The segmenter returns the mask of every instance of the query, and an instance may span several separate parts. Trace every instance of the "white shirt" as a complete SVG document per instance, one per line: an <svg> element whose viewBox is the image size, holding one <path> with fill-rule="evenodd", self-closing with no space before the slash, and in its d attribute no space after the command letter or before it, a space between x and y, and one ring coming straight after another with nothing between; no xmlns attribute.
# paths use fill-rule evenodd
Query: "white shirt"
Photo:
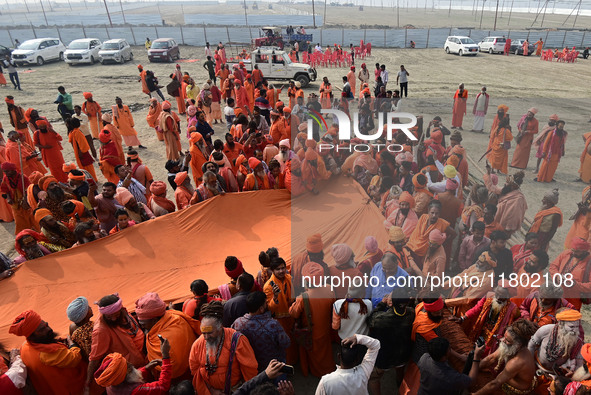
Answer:
<svg viewBox="0 0 591 395"><path fill-rule="evenodd" d="M86 136L90 136L90 134L88 116L82 112L81 111L80 115L73 114L72 117L78 119L80 122L80 131Z"/></svg>
<svg viewBox="0 0 591 395"><path fill-rule="evenodd" d="M10 368L4 373L12 382L16 388L21 389L26 385L27 373L27 369L19 354L11 364Z"/></svg>
<svg viewBox="0 0 591 395"><path fill-rule="evenodd" d="M212 61L213 60L213 56L211 48L205 47L205 57L210 56L212 57Z"/></svg>
<svg viewBox="0 0 591 395"><path fill-rule="evenodd" d="M339 367L333 372L322 377L315 392L316 395L363 395L368 394L367 383L375 364L380 346L380 341L367 336L356 334L357 344L364 345L368 348L361 364L351 369L343 369Z"/></svg>
<svg viewBox="0 0 591 395"><path fill-rule="evenodd" d="M225 106L224 109L224 115L227 116L235 116L234 108L229 106Z"/></svg>
<svg viewBox="0 0 591 395"><path fill-rule="evenodd" d="M429 171L426 173L427 181L427 188L432 192L438 193L442 193L446 191L446 186L447 178L444 174L444 166L436 159L435 164L439 171L444 177L443 181L437 182L432 182ZM455 195L457 198L459 189L462 187L460 178L458 172L454 178L458 183L458 187L455 192Z"/></svg>
<svg viewBox="0 0 591 395"><path fill-rule="evenodd" d="M407 71L405 70L403 71L399 71L398 73L399 83L404 83L408 82Z"/></svg>
<svg viewBox="0 0 591 395"><path fill-rule="evenodd" d="M372 302L368 299L363 299L363 301L367 307L367 313L363 315L359 314L360 308L360 304L356 303L349 303L348 308L348 319L341 318L340 323L340 328L338 332L340 338L343 339L347 338L356 334L366 335L369 333L369 329L365 321L371 312L372 310ZM334 311L338 316L338 314L345 299L338 299L333 306Z"/></svg>
<svg viewBox="0 0 591 395"><path fill-rule="evenodd" d="M387 70L382 70L380 74L382 81L385 84L387 84L388 80L388 75L389 75Z"/></svg>

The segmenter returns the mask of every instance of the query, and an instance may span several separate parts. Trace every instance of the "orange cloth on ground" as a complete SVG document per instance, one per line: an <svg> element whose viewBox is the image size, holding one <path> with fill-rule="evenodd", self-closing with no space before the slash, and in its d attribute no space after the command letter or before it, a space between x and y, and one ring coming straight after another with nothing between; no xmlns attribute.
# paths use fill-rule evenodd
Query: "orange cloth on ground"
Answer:
<svg viewBox="0 0 591 395"><path fill-rule="evenodd" d="M89 356L90 361L102 360L108 354L114 352L118 352L129 362L137 368L142 367L146 362L146 358L142 352L144 341L144 334L139 328L134 336L130 335L129 330L121 327L110 327L104 321L102 314L99 314L99 318L95 321L92 334L92 343L91 352ZM124 233L128 234L132 227Z"/></svg>
<svg viewBox="0 0 591 395"><path fill-rule="evenodd" d="M115 144L116 145L119 158L122 164L126 163L125 158L123 147L122 145L123 139L119 130L115 125L108 123L110 124L107 124L102 128L108 130L111 134L112 140Z"/></svg>
<svg viewBox="0 0 591 395"><path fill-rule="evenodd" d="M452 121L452 127L462 127L463 118L466 113L466 104L468 96L468 91L464 90L461 95L459 88L454 95L454 101Z"/></svg>
<svg viewBox="0 0 591 395"><path fill-rule="evenodd" d="M78 347L69 348L61 343L43 344L37 344L26 341L21 347L20 353L22 360L27 367L27 374L35 389L38 394L51 395L76 394L82 393L83 388L86 380L87 364L83 361Z"/></svg>
<svg viewBox="0 0 591 395"><path fill-rule="evenodd" d="M526 129L526 133L522 135L520 142L516 146L513 155L511 166L516 168L523 169L527 168L527 165L529 160L532 143L534 138L534 134L537 134L539 125L537 118L532 118L528 123Z"/></svg>
<svg viewBox="0 0 591 395"><path fill-rule="evenodd" d="M581 164L579 171L580 178L586 183L591 182L591 131L582 135L585 140L585 145L580 158Z"/></svg>
<svg viewBox="0 0 591 395"><path fill-rule="evenodd" d="M224 328L224 341L222 350L217 365L217 370L213 373L209 374L206 370L205 366L206 360L206 342L202 335L193 345L190 350L189 361L190 368L193 375L193 385L197 394L209 395L210 392L207 386L223 391L225 387L226 376L230 355L230 349L233 335L236 331L230 328ZM237 342L231 373L231 388L240 382L245 382L256 376L258 365L253 350L246 336L242 335ZM213 356L211 361L215 360L215 356Z"/></svg>
<svg viewBox="0 0 591 395"><path fill-rule="evenodd" d="M97 178L93 164L83 166L80 157L80 153L89 153L90 147L87 140L78 127L70 132L69 137L69 141L72 145L75 155L78 166L81 169L87 170L91 175L96 182Z"/></svg>
<svg viewBox="0 0 591 395"><path fill-rule="evenodd" d="M171 346L170 357L172 368L172 378L176 378L189 371L189 355L192 345L201 333L200 328L200 322L177 310L167 310L164 315L149 331L146 338L146 347L148 360L161 359L160 342L158 334L169 340Z"/></svg>
<svg viewBox="0 0 591 395"><path fill-rule="evenodd" d="M498 128L491 129L488 147L487 150L491 150L487 156L487 157L492 169L499 170L504 174L508 174L508 150L503 148L504 142L513 140L513 135L509 129L496 127Z"/></svg>
<svg viewBox="0 0 591 395"><path fill-rule="evenodd" d="M135 123L132 114L127 105L123 105L123 108L117 108L117 116L113 116L113 124L117 127L127 146L139 146L140 144L139 140L137 137L137 132L134 128ZM112 106L115 108L116 106Z"/></svg>
<svg viewBox="0 0 591 395"><path fill-rule="evenodd" d="M434 224L429 223L429 214L423 214L420 218L415 228L408 241L407 246L409 249L419 256L423 256L426 254L429 244L429 233L435 229L437 229L443 233L445 233L445 231L449 225L449 223L441 218Z"/></svg>
<svg viewBox="0 0 591 395"><path fill-rule="evenodd" d="M93 139L99 137L101 118L102 117L101 110L101 106L97 102L93 101L94 102L85 101L82 106L82 110L88 117L90 127Z"/></svg>
<svg viewBox="0 0 591 395"><path fill-rule="evenodd" d="M415 318L412 329L411 338L414 342L416 338L416 334L420 334L425 340L429 341L437 337L438 337L433 330L437 328L441 325L441 321L439 322L434 322L428 318L427 312L423 310L423 304L421 301L415 308Z"/></svg>
<svg viewBox="0 0 591 395"><path fill-rule="evenodd" d="M50 131L43 133L37 130L34 134L34 139L35 145L51 146L51 148L40 148L43 161L45 165L56 179L61 182L67 182L67 177L62 168L63 164L65 163L61 152L62 148L61 144L62 138L58 133Z"/></svg>
<svg viewBox="0 0 591 395"><path fill-rule="evenodd" d="M312 345L310 351L300 346L299 349L300 363L303 374L306 376L310 373L319 378L335 370L335 363L332 354L331 334L332 314L334 300L334 293L328 288L315 288L307 291L309 298L311 316L313 321L312 330ZM300 318L304 325L309 325L308 320L305 313L303 297L299 295L288 311L293 318Z"/></svg>

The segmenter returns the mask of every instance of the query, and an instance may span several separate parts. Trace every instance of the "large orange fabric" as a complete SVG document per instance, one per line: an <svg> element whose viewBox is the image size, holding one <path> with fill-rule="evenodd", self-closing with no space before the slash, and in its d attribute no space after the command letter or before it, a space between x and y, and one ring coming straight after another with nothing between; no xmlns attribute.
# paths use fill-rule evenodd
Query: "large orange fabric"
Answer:
<svg viewBox="0 0 591 395"><path fill-rule="evenodd" d="M233 334L237 331L230 328L224 328L224 344L218 362L217 370L211 374L207 372L205 367L206 357L206 343L204 338L200 337L193 345L190 351L189 362L193 379L193 385L197 393L207 395L211 394L207 386L223 391L225 386L226 376L230 355L230 348ZM258 366L253 350L246 336L242 335L238 340L232 366L231 377L231 386L233 387L241 381L248 381L256 375Z"/></svg>
<svg viewBox="0 0 591 395"><path fill-rule="evenodd" d="M420 217L416 227L411 235L407 244L407 247L417 255L422 257L426 254L429 244L429 233L435 229L437 229L443 233L449 227L449 223L441 218L434 224L429 224L429 215L425 214Z"/></svg>
<svg viewBox="0 0 591 395"><path fill-rule="evenodd" d="M13 318L22 312L24 306L35 310L59 332L61 328L68 328L70 323L64 312L72 298L83 295L90 301L98 300L105 295L117 291L128 308L132 309L136 300L145 294L148 289L156 291L164 301L183 301L190 297L189 285L197 272L209 284L222 284L227 282L227 275L221 269L226 255L220 254L230 243L235 249L247 272L256 273L260 268L258 258L260 251L272 246L276 247L289 264L292 249L298 252L305 250L307 235L321 233L324 244L347 243L358 257L365 253L364 237L359 234L375 236L379 245L388 245L388 235L382 224L383 218L377 206L367 204L367 195L355 180L344 176L326 181L320 195L306 194L293 200L287 190L270 190L217 196L189 208L136 225L123 232L71 249L30 261L20 267L15 275L3 280L0 289L0 341L8 347L18 346L20 342L18 338L7 333ZM207 237L212 234L219 234L217 238L209 238L207 249L183 248L183 241Z"/></svg>
<svg viewBox="0 0 591 395"><path fill-rule="evenodd" d="M148 360L161 359L160 342L158 334L169 340L171 346L170 355L172 370L172 379L180 376L189 371L189 353L192 345L200 334L200 322L177 310L167 310L165 314L149 331L146 338L146 347Z"/></svg>
<svg viewBox="0 0 591 395"><path fill-rule="evenodd" d="M63 156L61 152L62 148L61 144L62 138L58 133L52 131L48 131L44 134L39 131L34 132L34 141L35 145L51 146L51 148L40 148L43 161L45 165L53 176L61 182L67 182L67 177L62 169L64 162Z"/></svg>
<svg viewBox="0 0 591 395"><path fill-rule="evenodd" d="M457 127L462 128L463 118L466 113L466 104L468 96L468 91L464 89L461 94L459 88L454 95L454 101L452 123L452 127Z"/></svg>
<svg viewBox="0 0 591 395"><path fill-rule="evenodd" d="M90 127L93 138L98 139L100 130L100 124L102 115L101 114L101 106L97 102L93 101L94 102L85 101L82 106L82 110L88 117Z"/></svg>
<svg viewBox="0 0 591 395"><path fill-rule="evenodd" d="M50 395L81 394L85 383L86 377L87 365L82 360L80 353L80 349L76 347L68 350L65 345L56 343L47 345L31 343L27 341L22 345L20 353L22 360L27 367L28 376L38 394Z"/></svg>
<svg viewBox="0 0 591 395"><path fill-rule="evenodd" d="M335 364L332 354L331 336L332 312L334 300L334 293L328 288L315 288L307 291L309 297L310 307L310 311L313 323L312 328L312 345L310 351L300 346L299 349L300 362L302 373L306 376L310 373L319 378L335 370ZM309 325L304 308L303 296L299 296L289 310L291 316L295 318L301 318L304 325Z"/></svg>
<svg viewBox="0 0 591 395"><path fill-rule="evenodd" d="M513 140L513 136L511 132L508 128L502 128L496 127L491 130L488 147L487 150L491 150L487 156L487 157L492 169L499 170L504 174L508 174L508 150L504 149L504 143Z"/></svg>
<svg viewBox="0 0 591 395"><path fill-rule="evenodd" d="M88 165L84 166L81 161L80 157L80 153L87 153L91 150L87 140L83 134L80 129L76 128L70 132L69 137L69 142L73 145L74 152L78 166L81 169L87 170L91 175L96 182L97 178L93 164Z"/></svg>

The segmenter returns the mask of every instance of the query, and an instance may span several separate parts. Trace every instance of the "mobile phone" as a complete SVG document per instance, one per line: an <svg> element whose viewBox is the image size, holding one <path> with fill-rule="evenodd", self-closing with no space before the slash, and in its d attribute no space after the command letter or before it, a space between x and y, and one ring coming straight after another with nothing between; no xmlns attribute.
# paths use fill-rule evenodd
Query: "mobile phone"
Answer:
<svg viewBox="0 0 591 395"><path fill-rule="evenodd" d="M163 339L162 335L159 334L157 335L159 339L161 342L164 341L164 337Z"/></svg>
<svg viewBox="0 0 591 395"><path fill-rule="evenodd" d="M479 347L480 347L484 346L485 342L485 340L483 336L480 336L476 341L476 342L478 346Z"/></svg>
<svg viewBox="0 0 591 395"><path fill-rule="evenodd" d="M288 375L294 375L294 367L286 364L280 370L281 373L284 373Z"/></svg>

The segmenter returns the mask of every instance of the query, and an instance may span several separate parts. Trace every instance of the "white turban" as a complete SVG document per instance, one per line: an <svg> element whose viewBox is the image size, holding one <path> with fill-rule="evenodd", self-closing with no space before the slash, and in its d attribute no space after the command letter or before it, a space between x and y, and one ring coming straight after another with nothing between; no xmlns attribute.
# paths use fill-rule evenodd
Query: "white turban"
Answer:
<svg viewBox="0 0 591 395"><path fill-rule="evenodd" d="M290 148L290 143L289 139L284 139L280 141L279 146L285 146L289 148Z"/></svg>

